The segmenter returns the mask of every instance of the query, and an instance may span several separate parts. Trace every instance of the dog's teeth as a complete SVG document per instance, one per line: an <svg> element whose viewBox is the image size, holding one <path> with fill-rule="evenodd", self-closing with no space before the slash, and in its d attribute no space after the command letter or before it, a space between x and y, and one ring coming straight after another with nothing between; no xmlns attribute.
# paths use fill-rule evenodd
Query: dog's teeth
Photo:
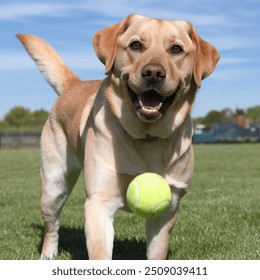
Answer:
<svg viewBox="0 0 260 280"><path fill-rule="evenodd" d="M143 102L139 99L139 103L142 109L143 108L144 108Z"/></svg>
<svg viewBox="0 0 260 280"><path fill-rule="evenodd" d="M158 106L154 107L146 107L140 99L139 100L139 104L142 109L148 112L154 112L159 111L162 105L162 101Z"/></svg>
<svg viewBox="0 0 260 280"><path fill-rule="evenodd" d="M148 113L158 112L157 111L157 109L145 108L141 108Z"/></svg>
<svg viewBox="0 0 260 280"><path fill-rule="evenodd" d="M157 107L156 109L159 110L160 110L160 109L162 106L162 101Z"/></svg>

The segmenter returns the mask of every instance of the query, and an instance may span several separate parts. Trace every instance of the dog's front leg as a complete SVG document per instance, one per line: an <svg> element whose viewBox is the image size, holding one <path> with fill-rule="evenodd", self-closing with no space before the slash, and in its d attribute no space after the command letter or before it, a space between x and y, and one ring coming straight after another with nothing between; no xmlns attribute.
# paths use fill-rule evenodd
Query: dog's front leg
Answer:
<svg viewBox="0 0 260 280"><path fill-rule="evenodd" d="M104 165L102 170L98 168L89 173L85 172L85 179L87 198L85 204L85 233L88 252L89 259L112 259L113 244L114 238L114 226L113 228L114 215L124 204L121 184L125 184L123 180L120 180L119 176L112 171L108 171ZM100 175L93 176L95 173Z"/></svg>
<svg viewBox="0 0 260 280"><path fill-rule="evenodd" d="M87 244L89 259L112 259L113 244L114 236L113 219L114 213L120 208L120 204L115 199L106 201L97 195L95 195L86 199L85 208L85 232Z"/></svg>
<svg viewBox="0 0 260 280"><path fill-rule="evenodd" d="M177 210L174 210L176 211L172 213L168 213L168 212L157 218L147 220L146 223L146 232L147 254L147 258L150 260L163 260L167 258L168 248L169 250L170 235L175 224L177 216Z"/></svg>

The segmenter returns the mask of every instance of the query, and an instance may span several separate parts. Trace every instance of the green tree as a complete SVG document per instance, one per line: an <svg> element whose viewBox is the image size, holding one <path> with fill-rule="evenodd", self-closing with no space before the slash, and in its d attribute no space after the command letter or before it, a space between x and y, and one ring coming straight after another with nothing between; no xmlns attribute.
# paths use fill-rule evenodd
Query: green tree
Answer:
<svg viewBox="0 0 260 280"><path fill-rule="evenodd" d="M32 126L37 127L42 127L45 123L48 117L49 113L46 111L42 109L41 110L37 110L31 113L31 120Z"/></svg>
<svg viewBox="0 0 260 280"><path fill-rule="evenodd" d="M254 106L256 107L252 107L248 108L246 113L247 117L250 121L259 122L260 120L260 106Z"/></svg>
<svg viewBox="0 0 260 280"><path fill-rule="evenodd" d="M244 116L246 115L246 114L244 109L237 108L235 112L235 116L242 116L240 115Z"/></svg>
<svg viewBox="0 0 260 280"><path fill-rule="evenodd" d="M22 107L18 106L10 110L6 115L4 119L4 121L6 124L6 125L19 128L20 127L26 126L30 126L31 118L31 113L29 109Z"/></svg>
<svg viewBox="0 0 260 280"><path fill-rule="evenodd" d="M204 124L208 126L210 126L217 122L221 122L222 120L222 116L221 112L214 110L210 111L205 117L204 120Z"/></svg>
<svg viewBox="0 0 260 280"><path fill-rule="evenodd" d="M18 106L12 109L8 112L4 118L0 123L1 129L15 129L20 128L28 130L34 129L38 130L42 128L48 117L49 113L43 109L34 111L32 113L29 109L19 106Z"/></svg>

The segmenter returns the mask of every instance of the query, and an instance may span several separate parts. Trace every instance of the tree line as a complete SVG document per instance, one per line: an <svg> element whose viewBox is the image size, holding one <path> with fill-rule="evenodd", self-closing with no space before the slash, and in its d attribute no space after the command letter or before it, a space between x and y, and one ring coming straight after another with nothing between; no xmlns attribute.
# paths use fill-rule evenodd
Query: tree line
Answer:
<svg viewBox="0 0 260 280"><path fill-rule="evenodd" d="M49 113L43 109L32 111L29 109L25 108L21 106L18 106L13 108L4 116L3 120L0 120L0 130L5 131L15 131L19 130L30 131L40 131L42 128L48 117Z"/></svg>
<svg viewBox="0 0 260 280"><path fill-rule="evenodd" d="M3 120L0 120L0 128L2 131L9 130L25 130L29 131L36 130L41 130L48 117L49 113L43 109L32 111L29 109L19 106L18 106L11 109L5 116ZM206 116L194 119L194 124L203 124L209 127L216 123L220 123L237 122L238 119L246 120L248 122L260 122L260 106L255 106L247 109L237 109L234 111L228 108L224 109L220 111L213 110L209 112Z"/></svg>
<svg viewBox="0 0 260 280"><path fill-rule="evenodd" d="M216 123L227 123L234 122L238 123L239 122L244 123L242 122L251 123L260 123L260 106L253 106L255 107L250 107L246 110L242 109L238 109L234 110L234 111L229 108L224 109L220 111L213 110L211 111L204 117L195 118L194 121L195 124L203 124L209 127L210 127Z"/></svg>

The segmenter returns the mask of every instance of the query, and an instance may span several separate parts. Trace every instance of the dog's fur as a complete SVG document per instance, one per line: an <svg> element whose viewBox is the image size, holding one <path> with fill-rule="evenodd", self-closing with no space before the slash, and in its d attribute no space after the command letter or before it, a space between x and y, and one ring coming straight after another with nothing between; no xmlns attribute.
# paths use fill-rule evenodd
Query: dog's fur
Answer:
<svg viewBox="0 0 260 280"><path fill-rule="evenodd" d="M201 86L201 80L207 77L214 69L219 58L218 53L215 48L200 38L191 24L187 22L169 21L135 15L131 15L118 24L112 25L96 33L93 38L96 54L104 65L107 76L103 81L81 81L64 63L51 46L36 36L21 34L17 35L47 80L59 96L43 129L41 143L41 211L46 224L46 229L41 258L53 258L57 254L58 242L59 215L82 169L84 173L86 195L85 212L85 233L89 259L111 259L114 239L113 218L116 211L120 209L128 210L125 197L127 186L135 176L144 172L155 172L163 176L170 185L172 193L171 207L158 218L146 220L147 259L166 259L170 236L175 221L180 199L187 191L193 174L194 160L192 145L192 125L190 113L197 89Z"/></svg>

